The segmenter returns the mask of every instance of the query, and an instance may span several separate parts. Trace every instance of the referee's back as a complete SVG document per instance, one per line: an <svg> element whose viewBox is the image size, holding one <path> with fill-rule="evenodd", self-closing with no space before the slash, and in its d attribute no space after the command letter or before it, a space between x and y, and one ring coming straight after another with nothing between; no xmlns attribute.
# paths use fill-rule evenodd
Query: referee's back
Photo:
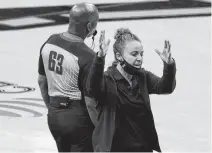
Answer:
<svg viewBox="0 0 212 153"><path fill-rule="evenodd" d="M85 88L86 79L89 69L92 64L93 59L96 53L86 45L83 40L73 35L65 36L62 34L57 34L51 36L44 44L41 48L40 56L39 61L39 74L46 76L48 87L49 102L50 106L48 113L48 122L49 128L57 144L58 150L60 152L83 152L81 151L91 152L93 151L92 144L92 134L94 127L89 116L86 106L84 97L86 89Z"/></svg>
<svg viewBox="0 0 212 153"><path fill-rule="evenodd" d="M87 91L84 88L86 76L92 63L93 59L96 53L86 45L82 39L78 39L78 40L65 37L63 34L55 34L57 35L52 35L42 47L41 50L41 55L44 68L41 67L39 70L39 73L45 73L48 83L48 92L49 96L69 97L70 99L77 100L81 100L83 95L81 91Z"/></svg>

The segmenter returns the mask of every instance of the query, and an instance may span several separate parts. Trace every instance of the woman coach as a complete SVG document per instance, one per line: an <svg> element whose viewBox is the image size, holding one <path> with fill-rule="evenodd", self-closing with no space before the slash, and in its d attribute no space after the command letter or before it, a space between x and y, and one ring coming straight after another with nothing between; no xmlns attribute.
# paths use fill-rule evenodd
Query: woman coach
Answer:
<svg viewBox="0 0 212 153"><path fill-rule="evenodd" d="M100 49L93 62L87 81L87 89L90 95L92 95L99 105L100 111L99 119L93 134L93 141L94 151L108 152L151 152L154 150L161 152L150 104L149 94L169 94L174 91L176 84L175 76L176 70L175 62L171 56L170 42L165 40L165 46L163 52L156 50L156 51L161 58L164 64L163 75L161 78L146 70L141 67L143 59L143 47L139 38L128 29L122 28L117 30L115 37L116 40L113 46L113 50L115 55L116 63L112 66L104 73L105 56L107 52L110 41L105 42L105 32L102 31L100 39Z"/></svg>

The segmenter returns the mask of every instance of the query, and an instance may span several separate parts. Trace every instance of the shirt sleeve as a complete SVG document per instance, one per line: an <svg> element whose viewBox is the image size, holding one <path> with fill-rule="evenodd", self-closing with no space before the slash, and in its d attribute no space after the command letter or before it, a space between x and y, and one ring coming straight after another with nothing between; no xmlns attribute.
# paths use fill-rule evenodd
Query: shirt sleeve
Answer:
<svg viewBox="0 0 212 153"><path fill-rule="evenodd" d="M47 76L46 75L43 62L42 55L41 53L43 48L45 44L46 43L44 43L41 48L40 51L40 53L38 65L38 73L41 75Z"/></svg>

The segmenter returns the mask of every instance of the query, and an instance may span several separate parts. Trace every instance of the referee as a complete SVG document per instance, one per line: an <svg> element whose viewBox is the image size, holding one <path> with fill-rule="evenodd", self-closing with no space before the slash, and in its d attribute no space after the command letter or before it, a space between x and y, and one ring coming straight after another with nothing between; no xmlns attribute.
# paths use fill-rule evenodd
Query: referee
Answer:
<svg viewBox="0 0 212 153"><path fill-rule="evenodd" d="M80 3L73 6L70 12L69 23L69 27L67 32L51 35L41 48L39 60L39 76L38 81L43 99L48 109L48 125L53 137L56 142L57 146L59 152L93 152L92 143L92 134L94 127L89 116L85 103L85 86L86 78L95 55L95 52L88 47L84 42L84 38L94 35L99 18L98 9L93 4L85 3Z"/></svg>

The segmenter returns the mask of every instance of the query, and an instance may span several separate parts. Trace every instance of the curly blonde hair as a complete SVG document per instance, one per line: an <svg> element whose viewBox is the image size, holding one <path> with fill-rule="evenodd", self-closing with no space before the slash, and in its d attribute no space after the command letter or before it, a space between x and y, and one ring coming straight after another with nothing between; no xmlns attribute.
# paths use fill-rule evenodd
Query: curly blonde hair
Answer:
<svg viewBox="0 0 212 153"><path fill-rule="evenodd" d="M114 66L116 66L119 62L116 57L116 54L117 52L122 53L123 50L125 46L126 42L131 41L135 41L133 40L141 42L141 40L127 28L120 28L118 29L117 30L114 37L115 41L115 43L113 45L113 49L115 60L113 63Z"/></svg>

